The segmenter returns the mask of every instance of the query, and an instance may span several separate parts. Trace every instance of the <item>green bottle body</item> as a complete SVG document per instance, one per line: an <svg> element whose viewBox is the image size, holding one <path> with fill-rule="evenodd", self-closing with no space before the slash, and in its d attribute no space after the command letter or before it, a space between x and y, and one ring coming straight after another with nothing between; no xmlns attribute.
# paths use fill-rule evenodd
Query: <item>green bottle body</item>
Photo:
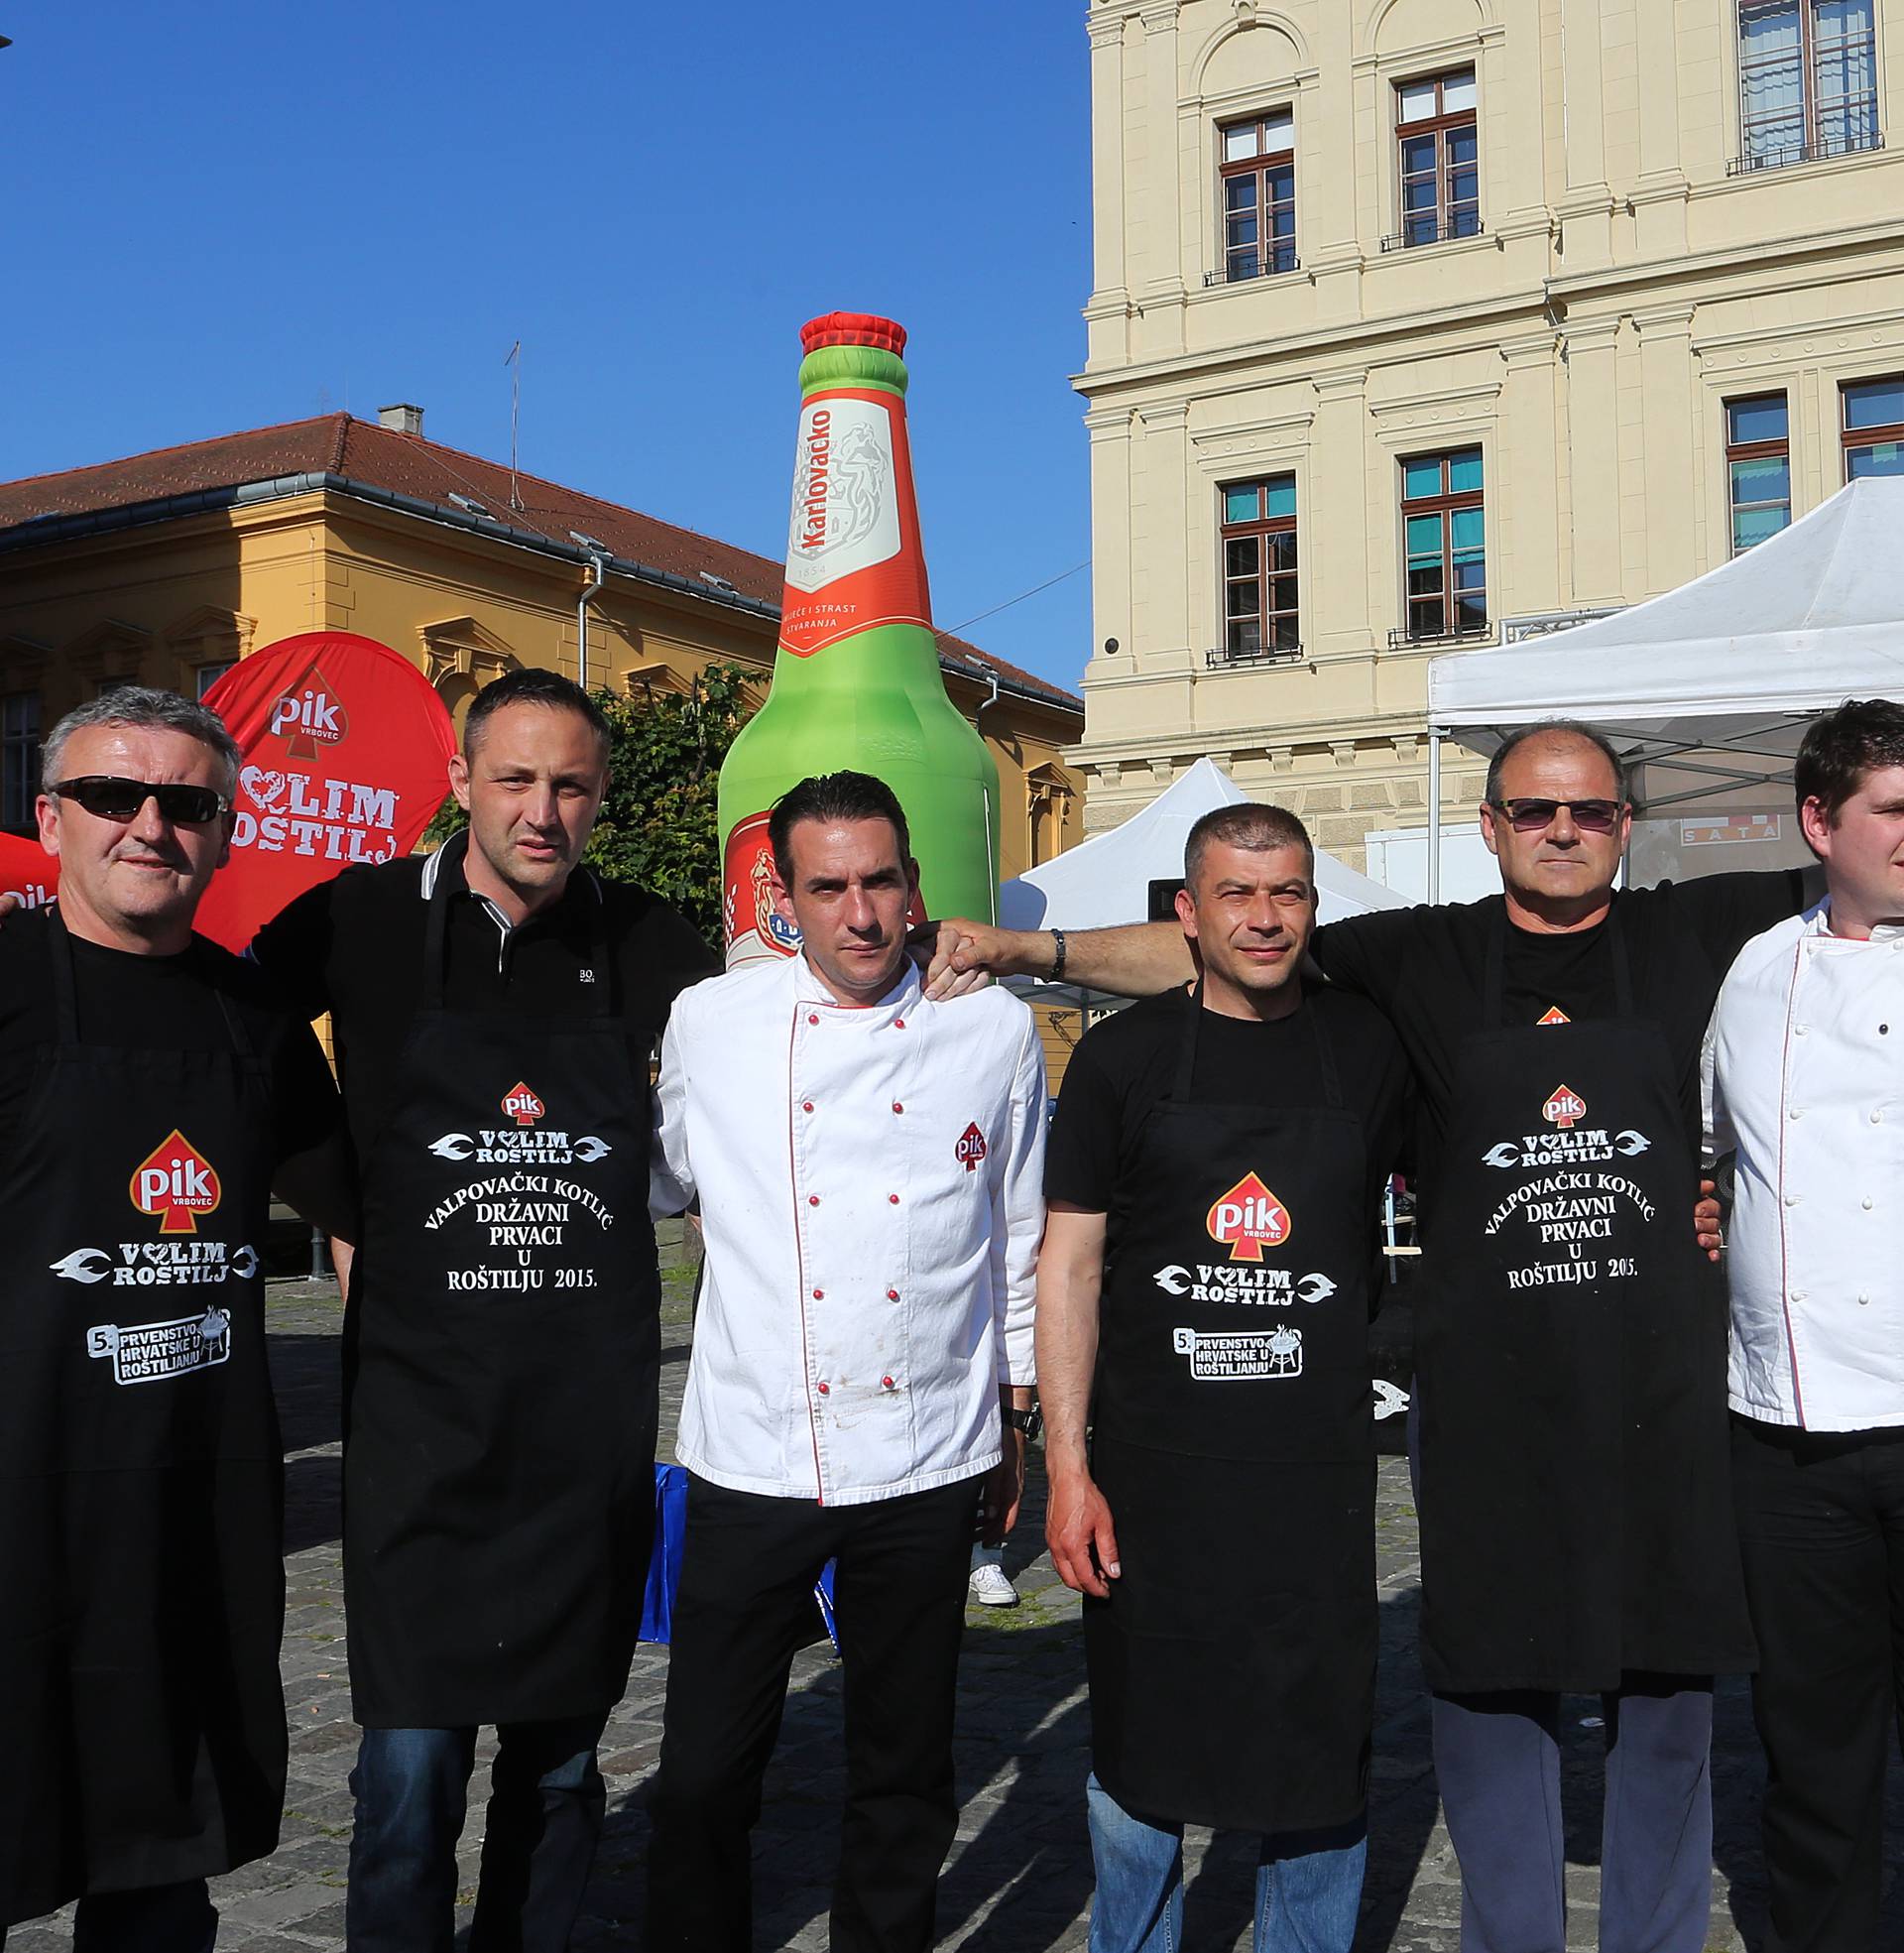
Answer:
<svg viewBox="0 0 1904 1953"><path fill-rule="evenodd" d="M995 915L999 852L997 766L979 734L946 694L933 633L904 418L905 370L892 343L842 343L841 329L879 328L904 342L896 327L836 316L809 325L781 631L769 697L730 748L719 779L718 815L724 862L724 915L728 966L797 952L798 934L772 907L766 818L775 799L804 777L850 769L877 776L893 790L905 811L921 876L921 914Z"/></svg>

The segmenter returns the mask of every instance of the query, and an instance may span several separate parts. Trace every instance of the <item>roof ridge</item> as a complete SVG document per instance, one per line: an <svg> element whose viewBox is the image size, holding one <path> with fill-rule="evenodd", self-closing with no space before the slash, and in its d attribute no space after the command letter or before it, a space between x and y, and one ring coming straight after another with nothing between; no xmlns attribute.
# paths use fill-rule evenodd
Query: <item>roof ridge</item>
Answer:
<svg viewBox="0 0 1904 1953"><path fill-rule="evenodd" d="M395 439L486 468L514 473L519 481L550 490L562 496L585 500L623 515L631 515L698 543L716 543L722 548L753 558L777 575L784 567L782 561L614 499L606 495L516 468L506 462L457 447L424 434L410 435L358 418L356 425L372 431L391 434ZM528 513L518 508L516 515Z"/></svg>
<svg viewBox="0 0 1904 1953"><path fill-rule="evenodd" d="M0 485L12 489L118 466L130 461L185 452L189 450L319 424L331 420L349 421L350 416L340 413L304 417L230 433L207 436L126 454L112 455L99 460L30 476L13 478Z"/></svg>

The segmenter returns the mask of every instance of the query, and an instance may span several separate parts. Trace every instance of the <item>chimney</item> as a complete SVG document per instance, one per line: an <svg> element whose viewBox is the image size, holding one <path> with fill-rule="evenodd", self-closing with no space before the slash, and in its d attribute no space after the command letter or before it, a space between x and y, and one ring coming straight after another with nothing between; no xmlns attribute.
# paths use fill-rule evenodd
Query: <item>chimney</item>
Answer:
<svg viewBox="0 0 1904 1953"><path fill-rule="evenodd" d="M378 415L380 425L395 431L418 435L422 432L423 409L407 402L380 407Z"/></svg>

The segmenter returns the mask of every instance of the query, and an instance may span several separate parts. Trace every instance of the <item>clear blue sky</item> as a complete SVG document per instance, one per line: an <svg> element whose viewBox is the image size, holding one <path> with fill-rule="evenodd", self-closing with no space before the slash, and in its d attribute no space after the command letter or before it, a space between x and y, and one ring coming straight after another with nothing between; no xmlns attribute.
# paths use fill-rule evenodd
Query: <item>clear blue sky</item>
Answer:
<svg viewBox="0 0 1904 1953"><path fill-rule="evenodd" d="M783 554L801 321L835 306L887 312L909 328L913 440L937 621L947 629L1084 561L1090 551L1082 405L1067 380L1081 365L1089 261L1086 41L1075 0L377 0L295 8L259 0L0 0L0 104L15 186L0 217L1 480L346 407L366 417L395 399L421 403L429 435L482 454L507 456L510 343L523 340L523 467L774 556ZM1088 571L969 629L977 643L1071 686L1089 650Z"/></svg>

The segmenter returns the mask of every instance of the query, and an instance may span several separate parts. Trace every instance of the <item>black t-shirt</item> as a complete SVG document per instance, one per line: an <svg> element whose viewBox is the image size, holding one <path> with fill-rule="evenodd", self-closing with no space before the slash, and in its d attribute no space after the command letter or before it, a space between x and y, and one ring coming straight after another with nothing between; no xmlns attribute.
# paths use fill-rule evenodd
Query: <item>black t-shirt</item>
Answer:
<svg viewBox="0 0 1904 1953"><path fill-rule="evenodd" d="M298 1008L311 1018L329 1011L351 1135L361 1160L381 1127L397 1084L399 1055L423 996L427 889L436 873L448 875L445 1003L452 1010L586 1016L595 1010L591 945L605 939L610 1012L621 1020L637 1076L644 1076L673 998L685 987L717 971L718 964L700 935L677 912L638 887L605 882L586 869L575 871L557 903L512 928L492 904L469 890L460 866L432 856L351 868L298 898L254 938L250 955Z"/></svg>
<svg viewBox="0 0 1904 1953"><path fill-rule="evenodd" d="M1553 1012L1578 1021L1615 1016L1615 975L1608 921L1582 932L1544 935L1506 923L1502 896L1476 903L1379 912L1328 925L1317 932L1313 953L1331 980L1371 1000L1393 1024L1417 1075L1419 1119L1415 1150L1424 1203L1430 1200L1455 1087L1461 1042L1471 1033L1539 1024ZM1670 1049L1688 1144L1697 1150L1700 1128L1699 1065L1704 1036L1723 978L1744 941L1806 906L1805 873L1797 870L1724 875L1613 893L1613 911L1627 957L1635 1012L1662 1024ZM1488 940L1496 918L1505 926L1500 1023L1483 1023Z"/></svg>
<svg viewBox="0 0 1904 1953"><path fill-rule="evenodd" d="M144 957L72 937L76 1011L81 1040L146 1050L224 1050L232 1045L220 997L230 1006L265 1072L270 1097L274 1166L328 1147L340 1128L339 1104L328 1066L311 1029L277 997L262 973L203 937L194 936L185 952ZM15 1133L33 1080L34 1057L56 1043L59 1034L47 909L9 916L0 931L0 1132Z"/></svg>
<svg viewBox="0 0 1904 1953"><path fill-rule="evenodd" d="M1368 1143L1370 1226L1383 1182L1395 1168L1408 1125L1409 1075L1401 1044L1382 1015L1362 999L1324 986L1311 986L1298 1013L1264 1023L1205 1011L1200 1022L1191 1090L1193 1101L1303 1109L1326 1105L1324 1078L1309 1013L1320 1013L1327 1026L1345 1110L1362 1119ZM1193 1004L1189 990L1178 988L1138 1003L1091 1027L1069 1059L1046 1144L1045 1195L1107 1216L1107 1260L1115 1259L1120 1222L1145 1195L1136 1171L1138 1139L1149 1111L1173 1095L1184 1024Z"/></svg>

